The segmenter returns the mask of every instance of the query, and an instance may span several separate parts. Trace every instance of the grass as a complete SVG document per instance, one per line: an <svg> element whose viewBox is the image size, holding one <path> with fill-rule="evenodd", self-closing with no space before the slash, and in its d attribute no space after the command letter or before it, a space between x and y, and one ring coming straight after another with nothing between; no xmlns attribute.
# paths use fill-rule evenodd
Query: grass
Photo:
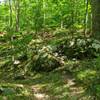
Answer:
<svg viewBox="0 0 100 100"><path fill-rule="evenodd" d="M92 64L91 61L68 61L65 66L54 70L53 72L43 73L32 73L32 75L30 76L26 76L26 78L22 80L15 80L9 77L14 74L1 72L0 75L0 87L2 87L4 88L6 92L0 94L0 100L91 100L91 98L85 92L84 86L81 81L81 83L79 81L80 78L83 78L88 75L88 72L88 71L91 72L90 74L89 73L90 77L92 73L93 76L96 72L91 67ZM87 71L86 69L88 68L88 70ZM77 75L78 77L78 79L77 80ZM82 81L85 82L83 79ZM9 91L10 89L10 93Z"/></svg>
<svg viewBox="0 0 100 100"><path fill-rule="evenodd" d="M36 92L41 93L42 95L42 93L49 96L50 100L53 100L55 98L58 100L66 100L67 97L68 99L68 87L66 83L65 85L64 79L63 81L62 77L60 73L42 73L40 74L41 73L34 75L36 76L31 76L31 78L28 78L24 80L15 80L17 81L11 80L3 81L1 84L1 86L10 87L16 88L17 87L18 89L18 84L23 86L23 89L21 90L25 90L23 91L25 92L26 89L27 93L26 94L33 96L31 95L34 94ZM24 98L19 98L18 100L24 100ZM15 99L17 95L13 96L12 94L12 98L14 98L15 96ZM23 93L20 94L21 96L22 97L23 97L23 94L22 96ZM30 99L34 100L34 98L32 98ZM26 93L24 93L24 95L26 95L25 94ZM8 96L7 96L8 98L10 97Z"/></svg>

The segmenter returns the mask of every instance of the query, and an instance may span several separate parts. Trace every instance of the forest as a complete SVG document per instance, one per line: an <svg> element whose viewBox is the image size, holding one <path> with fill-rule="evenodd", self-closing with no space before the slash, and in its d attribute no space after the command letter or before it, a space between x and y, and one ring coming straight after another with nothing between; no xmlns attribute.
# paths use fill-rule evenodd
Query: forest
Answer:
<svg viewBox="0 0 100 100"><path fill-rule="evenodd" d="M100 100L100 0L0 0L0 100Z"/></svg>

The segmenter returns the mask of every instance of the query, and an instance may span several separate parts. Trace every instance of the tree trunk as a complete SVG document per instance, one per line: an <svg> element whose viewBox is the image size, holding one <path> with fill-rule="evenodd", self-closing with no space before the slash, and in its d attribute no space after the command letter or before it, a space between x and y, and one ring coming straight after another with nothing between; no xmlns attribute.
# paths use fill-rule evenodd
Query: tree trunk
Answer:
<svg viewBox="0 0 100 100"><path fill-rule="evenodd" d="M19 32L19 13L20 11L19 0L15 1L17 0L14 1L15 6L16 16L16 32Z"/></svg>
<svg viewBox="0 0 100 100"><path fill-rule="evenodd" d="M9 4L10 16L9 23L11 29L12 26L12 9L11 0L9 0Z"/></svg>
<svg viewBox="0 0 100 100"><path fill-rule="evenodd" d="M89 4L88 0L86 0L84 1L85 5L85 12L84 25L84 37L86 37L87 30L88 26L87 28L88 24L88 2Z"/></svg>
<svg viewBox="0 0 100 100"><path fill-rule="evenodd" d="M91 5L92 3L92 33L96 39L100 40L100 0L92 0Z"/></svg>
<svg viewBox="0 0 100 100"><path fill-rule="evenodd" d="M45 0L43 0L43 11L44 9L43 18L43 27L45 28L46 16L45 8L46 8Z"/></svg>

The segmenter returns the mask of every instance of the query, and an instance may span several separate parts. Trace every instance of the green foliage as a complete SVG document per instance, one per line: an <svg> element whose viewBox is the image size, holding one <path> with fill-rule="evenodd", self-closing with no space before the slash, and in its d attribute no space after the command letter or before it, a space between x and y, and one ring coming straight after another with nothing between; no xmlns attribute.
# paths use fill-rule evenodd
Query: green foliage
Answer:
<svg viewBox="0 0 100 100"><path fill-rule="evenodd" d="M67 83L66 80L70 83L70 78L65 75L66 73L75 75L76 81L83 85L89 95L95 99L99 100L100 98L100 56L100 41L89 37L92 33L91 32L91 24L95 25L94 21L91 23L91 7L90 0L53 0L4 0L6 1L0 4L0 76L2 71L6 78L7 79L13 77L14 81L27 81L26 74L32 75L30 73L35 71L40 72L49 72L51 73L49 77L47 75L42 77L41 75L36 80L36 84L42 78L43 84L48 84L48 90L47 91L53 92L55 96L58 96L57 100L59 99L59 95L62 92L63 97L60 97L60 99L66 100L67 95L65 87L72 85L70 84L63 84L64 82ZM20 94L22 99L28 100L27 95L30 93L22 87L0 86L0 95L7 96L5 99L14 100L14 97L19 97ZM49 71L56 71L60 69L61 75L52 73ZM87 62L92 59L91 63L83 63L79 61L85 60ZM97 35L94 31L96 35L93 37L98 38L99 31ZM50 81L53 81L49 85ZM64 76L64 81L62 80ZM11 73L9 74L5 72ZM2 99L0 96L0 100ZM64 69L62 68L67 67ZM64 70L64 72L61 71Z"/></svg>
<svg viewBox="0 0 100 100"><path fill-rule="evenodd" d="M62 54L63 55L65 55L69 58L73 58L82 59L88 57L86 58L97 57L99 55L100 51L100 42L96 40L91 39L87 39L80 37L75 37L77 38L69 39L71 38L67 39L69 38L62 40L62 43L61 40L57 46L56 44L57 48L56 52L58 52Z"/></svg>
<svg viewBox="0 0 100 100"><path fill-rule="evenodd" d="M32 61L31 65L32 63L32 70L41 71L51 71L56 68L60 66L61 64L61 59L60 58L55 56L52 51L52 48L48 46L47 47L45 46L43 47L42 48L38 50L36 55L33 55Z"/></svg>
<svg viewBox="0 0 100 100"><path fill-rule="evenodd" d="M89 95L92 97L90 98L94 98L98 100L100 99L100 65L99 67L100 61L100 57L99 57L97 58L95 59L97 60L90 62L92 63L92 67L91 65L87 70L87 66L85 69L81 69L81 70L77 72L76 77L79 83L81 83L84 87L88 96Z"/></svg>
<svg viewBox="0 0 100 100"><path fill-rule="evenodd" d="M63 28L64 29L55 29L57 30L53 32L53 34L56 38L60 38L68 35L69 31L68 30Z"/></svg>
<svg viewBox="0 0 100 100"><path fill-rule="evenodd" d="M97 72L94 70L87 69L87 70L80 71L77 76L77 79L84 82L86 85L89 85L91 82L96 76Z"/></svg>
<svg viewBox="0 0 100 100"><path fill-rule="evenodd" d="M45 46L46 45L42 42L44 41L40 38L36 39L32 39L32 36L30 35L26 35L22 37L21 36L17 37L16 35L16 38L12 41L11 41L8 47L4 49L2 53L5 52L7 52L7 55L4 55L8 57L8 55L11 59L3 64L2 67L3 68L5 68L14 69L14 65L12 64L17 61L21 63L19 64L18 64L16 68L16 72L20 72L22 70L26 69L26 71L31 71L29 70L38 71L51 71L56 68L60 66L64 63L63 60L63 58L59 57L60 56L56 53L53 53L52 47L48 46L49 45ZM13 55L15 60L13 63L11 60ZM12 46L13 46L13 48L9 48ZM10 50L12 51L8 51L8 49ZM23 67L24 65L24 69ZM10 65L12 66L9 66Z"/></svg>
<svg viewBox="0 0 100 100"><path fill-rule="evenodd" d="M0 20L0 31L3 31L5 29L14 27L13 28L14 32L16 29L16 24L16 19L18 12L17 14L18 9L19 9L19 16L18 14L20 21L19 19L19 26L20 30L34 30L36 32L40 31L46 27L50 28L55 29L62 26L62 27L66 28L70 27L75 24L80 24L78 25L83 26L84 22L85 21L81 21L84 20L85 11L85 7L84 0L79 0L73 1L75 0L69 1L71 0L54 1L50 0L52 1L45 0L31 1L30 2L27 0L23 1L19 1L19 7L17 10L16 8L17 4L17 2L13 0L12 1L11 5L8 5L10 4L9 1L5 2L5 5L4 3L0 4L0 13L1 11ZM12 21L11 23L8 21ZM10 9L10 14L9 12ZM11 26L9 25L12 24ZM11 18L12 16L12 20ZM11 6L11 9L10 7ZM74 13L75 12L77 13ZM82 12L84 13L81 13Z"/></svg>

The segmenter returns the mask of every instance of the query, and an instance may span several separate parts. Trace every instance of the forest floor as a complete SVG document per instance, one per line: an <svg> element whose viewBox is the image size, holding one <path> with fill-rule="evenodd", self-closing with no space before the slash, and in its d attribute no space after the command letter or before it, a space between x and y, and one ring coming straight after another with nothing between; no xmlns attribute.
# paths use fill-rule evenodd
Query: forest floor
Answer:
<svg viewBox="0 0 100 100"><path fill-rule="evenodd" d="M56 71L47 73L40 73L34 74L30 76L26 76L26 78L24 79L14 80L10 78L5 77L8 76L10 74L5 72L5 75L4 77L4 74L0 73L0 100L90 100L86 97L84 97L85 90L84 89L80 84L77 84L77 82L75 78L72 74L73 73L68 72L64 70L60 69L60 71ZM2 93L2 89L3 87L4 91Z"/></svg>

